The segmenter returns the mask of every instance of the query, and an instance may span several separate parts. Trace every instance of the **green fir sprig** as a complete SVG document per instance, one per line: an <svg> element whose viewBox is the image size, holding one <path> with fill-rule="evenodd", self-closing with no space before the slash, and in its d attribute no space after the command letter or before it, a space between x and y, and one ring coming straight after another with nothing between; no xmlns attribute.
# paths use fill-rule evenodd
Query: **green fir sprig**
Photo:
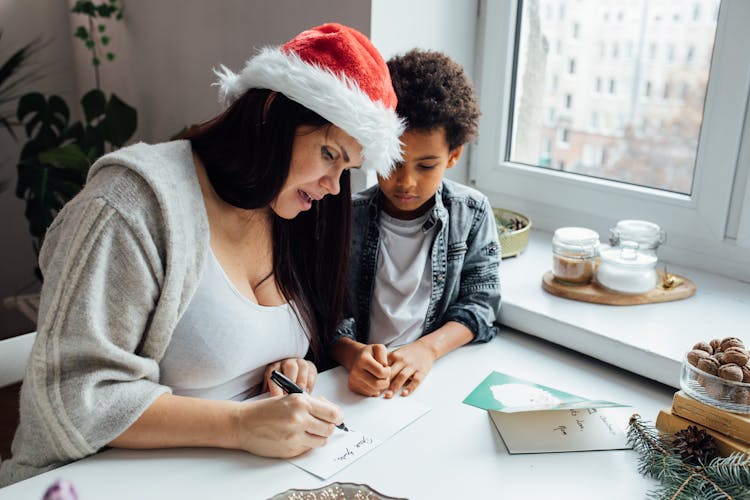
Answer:
<svg viewBox="0 0 750 500"><path fill-rule="evenodd" d="M661 484L649 494L649 498L677 500L697 499L714 500L750 500L750 454L736 452L725 458L717 457L706 464L699 460L697 465L683 460L672 445L673 437L667 434L662 434L650 424L643 421L639 415L634 414L630 419L627 435L628 441L639 454L639 473L659 480Z"/></svg>

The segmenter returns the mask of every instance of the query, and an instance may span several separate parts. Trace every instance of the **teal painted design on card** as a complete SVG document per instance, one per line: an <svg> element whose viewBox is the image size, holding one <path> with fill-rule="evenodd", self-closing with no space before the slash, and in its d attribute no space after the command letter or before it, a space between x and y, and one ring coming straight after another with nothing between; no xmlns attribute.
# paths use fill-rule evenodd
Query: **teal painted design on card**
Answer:
<svg viewBox="0 0 750 500"><path fill-rule="evenodd" d="M621 407L627 405L601 400L591 400L550 387L514 377L493 370L462 402L486 410L494 410L509 413L525 411L606 407Z"/></svg>

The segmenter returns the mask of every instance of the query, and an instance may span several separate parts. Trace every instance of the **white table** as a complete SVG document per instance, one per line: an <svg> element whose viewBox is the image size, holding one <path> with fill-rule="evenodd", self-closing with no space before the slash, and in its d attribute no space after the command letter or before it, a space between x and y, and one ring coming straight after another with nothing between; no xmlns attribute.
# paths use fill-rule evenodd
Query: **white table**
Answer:
<svg viewBox="0 0 750 500"><path fill-rule="evenodd" d="M0 490L0 499L40 499L45 488L60 476L74 482L81 500L170 498L191 499L264 499L291 488L314 489L332 482L366 483L383 494L416 499L501 498L577 498L641 499L656 483L637 474L637 455L632 450L545 454L509 455L487 412L461 402L493 369L594 399L605 399L633 405L645 419L654 420L659 409L670 406L673 389L536 338L508 330L488 344L463 347L437 362L422 386L412 395L431 406L431 411L356 462L325 482L282 460L260 458L241 452L205 449L187 449L140 451L110 450ZM351 397L346 391L346 372L339 368L321 374L315 393L336 401Z"/></svg>

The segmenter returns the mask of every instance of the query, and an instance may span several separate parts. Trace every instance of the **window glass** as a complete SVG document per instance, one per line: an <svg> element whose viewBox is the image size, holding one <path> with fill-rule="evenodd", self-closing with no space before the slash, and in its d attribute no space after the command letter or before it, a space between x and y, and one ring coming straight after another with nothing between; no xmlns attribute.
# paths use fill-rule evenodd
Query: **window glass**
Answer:
<svg viewBox="0 0 750 500"><path fill-rule="evenodd" d="M521 8L513 87L511 139L506 159L514 162L687 194L692 192L696 157L720 0L649 0L624 2L620 0L524 0Z"/></svg>

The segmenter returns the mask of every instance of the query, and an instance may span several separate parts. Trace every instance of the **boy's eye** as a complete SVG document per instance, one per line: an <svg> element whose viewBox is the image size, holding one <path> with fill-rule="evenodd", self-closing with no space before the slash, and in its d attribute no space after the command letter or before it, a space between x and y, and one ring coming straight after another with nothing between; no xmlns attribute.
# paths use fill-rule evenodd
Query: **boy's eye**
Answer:
<svg viewBox="0 0 750 500"><path fill-rule="evenodd" d="M418 167L424 169L432 169L436 167L436 164L426 165L428 164L419 164Z"/></svg>
<svg viewBox="0 0 750 500"><path fill-rule="evenodd" d="M321 156L325 159L329 161L331 161L335 158L333 154L327 146L322 146L321 149Z"/></svg>

